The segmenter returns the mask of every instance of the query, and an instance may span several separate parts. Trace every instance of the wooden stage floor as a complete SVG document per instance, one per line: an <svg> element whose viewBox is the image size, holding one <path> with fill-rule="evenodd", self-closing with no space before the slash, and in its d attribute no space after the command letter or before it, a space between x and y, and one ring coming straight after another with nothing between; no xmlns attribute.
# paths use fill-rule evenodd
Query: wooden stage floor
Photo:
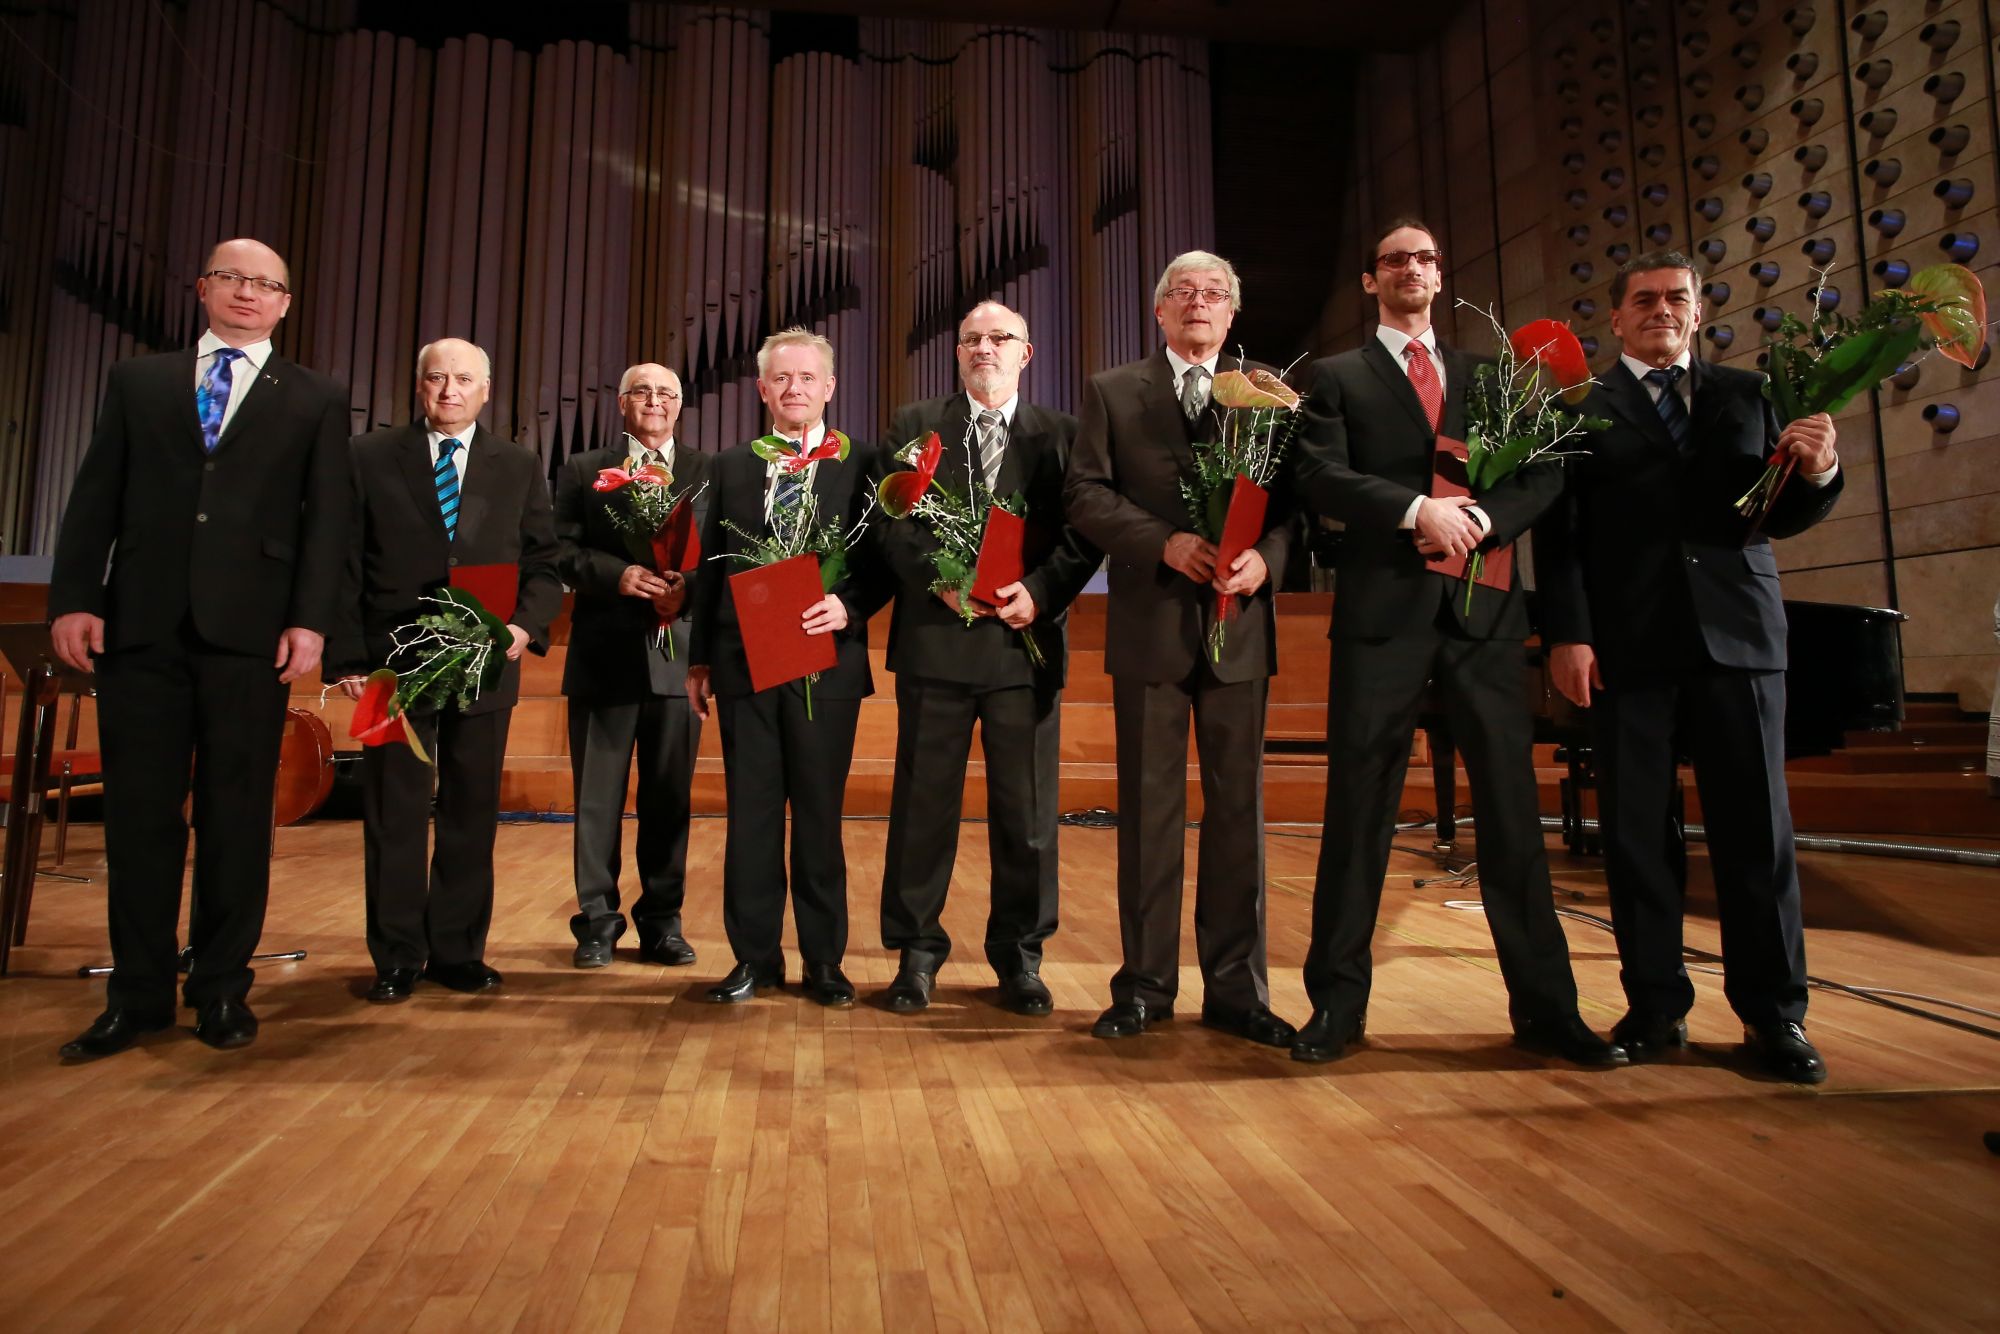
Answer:
<svg viewBox="0 0 2000 1334"><path fill-rule="evenodd" d="M1310 1068L1182 1021L1123 1045L1087 1036L1116 958L1112 832L1065 829L1065 915L1046 970L1059 1010L1039 1022L997 1012L978 951L984 871L962 876L947 920L963 944L929 1013L826 1012L789 993L731 1009L700 1004L697 989L727 968L718 908L721 821L696 822L689 928L702 962L670 972L629 961L588 975L568 967L569 829L555 824L502 829L500 898L489 959L509 978L503 994L468 999L425 986L402 1007L365 1006L359 826L330 822L281 831L267 946L308 948L308 962L266 967L253 998L264 1032L247 1052L215 1054L179 1030L91 1067L61 1068L54 1049L95 1016L104 990L70 974L104 952L100 886L41 881L30 938L0 990L0 1330L718 1330L1531 1328L1536 1329L1993 1328L2000 1319L2000 1163L1980 1142L2000 1122L2000 1041L1818 992L1810 1023L1834 1076L1818 1091L1760 1082L1739 1065L1718 978L1697 976L1696 1051L1685 1063L1590 1075L1510 1050L1499 975L1479 916L1443 906L1464 892L1411 885L1429 861L1399 854L1385 899L1368 1049L1336 1066ZM1804 859L1814 973L2000 1008L2000 880L1991 871L1812 854ZM1317 830L1274 828L1269 836L1274 1003L1296 1021ZM855 922L848 969L865 994L888 982L894 962L873 944L883 824L848 824ZM1602 1030L1622 1011L1609 934L1567 922L1588 1020ZM1556 859L1569 905L1602 914L1602 866ZM97 829L81 828L71 869L99 868ZM1689 943L1714 948L1713 913L1698 900ZM983 826L966 825L961 866L983 867ZM1189 933L1182 1008L1199 1006Z"/></svg>

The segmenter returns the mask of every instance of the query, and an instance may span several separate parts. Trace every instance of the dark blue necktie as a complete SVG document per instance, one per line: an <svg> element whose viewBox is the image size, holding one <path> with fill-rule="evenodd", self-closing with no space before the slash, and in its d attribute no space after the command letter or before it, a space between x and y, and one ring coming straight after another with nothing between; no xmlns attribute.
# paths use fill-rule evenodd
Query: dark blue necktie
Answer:
<svg viewBox="0 0 2000 1334"><path fill-rule="evenodd" d="M209 369L197 388L197 409L205 451L213 452L218 445L225 413L232 391L231 363L244 355L239 349L224 347L216 351Z"/></svg>
<svg viewBox="0 0 2000 1334"><path fill-rule="evenodd" d="M459 472L456 461L456 455L461 443L453 437L439 441L438 456L434 471L434 483L438 502L448 541L453 540L459 511Z"/></svg>
<svg viewBox="0 0 2000 1334"><path fill-rule="evenodd" d="M782 510L788 510L800 504L807 470L803 466L795 472L779 465L773 490L772 501L773 515ZM803 440L793 442L797 451L804 451Z"/></svg>
<svg viewBox="0 0 2000 1334"><path fill-rule="evenodd" d="M1676 449L1684 450L1687 444L1690 424L1687 407L1678 391L1677 385L1686 373L1686 368L1676 365L1651 370L1643 377L1646 382L1657 387L1658 393L1655 406Z"/></svg>

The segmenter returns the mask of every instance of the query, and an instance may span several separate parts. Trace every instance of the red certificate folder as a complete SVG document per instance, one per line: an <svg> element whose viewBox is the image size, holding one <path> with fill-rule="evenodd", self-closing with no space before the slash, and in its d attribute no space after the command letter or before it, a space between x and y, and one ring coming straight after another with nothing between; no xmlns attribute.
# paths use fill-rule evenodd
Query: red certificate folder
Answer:
<svg viewBox="0 0 2000 1334"><path fill-rule="evenodd" d="M517 604L519 584L518 566L511 563L451 567L448 586L472 593L487 610L504 622L510 622Z"/></svg>
<svg viewBox="0 0 2000 1334"><path fill-rule="evenodd" d="M1261 539L1269 501L1269 493L1240 472L1234 481L1222 531L1217 543L1216 575L1226 577L1233 561L1244 551L1254 546Z"/></svg>
<svg viewBox="0 0 2000 1334"><path fill-rule="evenodd" d="M1436 438L1431 496L1445 498L1470 495L1467 471L1467 449L1462 441L1440 435ZM1511 544L1486 552L1482 568L1476 579L1477 584L1505 591L1511 587L1515 548ZM1426 557L1431 569L1453 579L1464 579L1470 558L1434 554Z"/></svg>
<svg viewBox="0 0 2000 1334"><path fill-rule="evenodd" d="M990 508L976 564L974 583L970 594L973 599L991 606L1000 606L1008 600L999 595L998 589L1020 581L1024 577L1027 525L1025 520L996 505Z"/></svg>
<svg viewBox="0 0 2000 1334"><path fill-rule="evenodd" d="M701 556L699 532L694 520L693 506L685 499L675 506L662 528L653 538L651 544L657 573L672 571L683 573L693 572L698 566Z"/></svg>
<svg viewBox="0 0 2000 1334"><path fill-rule="evenodd" d="M837 665L837 647L832 634L808 635L801 626L805 611L825 596L817 556L802 555L727 576L754 690L762 691Z"/></svg>

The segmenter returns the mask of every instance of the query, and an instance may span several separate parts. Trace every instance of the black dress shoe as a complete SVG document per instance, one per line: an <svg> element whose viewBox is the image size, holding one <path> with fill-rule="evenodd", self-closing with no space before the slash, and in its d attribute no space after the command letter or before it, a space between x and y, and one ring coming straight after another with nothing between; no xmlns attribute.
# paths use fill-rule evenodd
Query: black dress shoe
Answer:
<svg viewBox="0 0 2000 1334"><path fill-rule="evenodd" d="M196 1038L217 1050L230 1050L248 1046L256 1039L259 1024L246 1002L238 999L211 1001L200 1008L194 1030Z"/></svg>
<svg viewBox="0 0 2000 1334"><path fill-rule="evenodd" d="M664 966L675 967L693 964L697 959L697 951L678 933L642 942L639 952L640 961Z"/></svg>
<svg viewBox="0 0 2000 1334"><path fill-rule="evenodd" d="M935 980L935 973L906 967L899 970L891 984L882 994L882 1004L890 1011L900 1013L914 1013L928 1007Z"/></svg>
<svg viewBox="0 0 2000 1334"><path fill-rule="evenodd" d="M67 1063L83 1063L115 1054L133 1046L142 1034L164 1030L173 1024L173 1014L155 1015L114 1007L106 1010L79 1036L59 1049L60 1058Z"/></svg>
<svg viewBox="0 0 2000 1334"><path fill-rule="evenodd" d="M1579 1015L1572 1014L1552 1019L1524 1019L1516 1025L1513 1040L1517 1047L1540 1054L1556 1056L1585 1068L1608 1068L1629 1064L1629 1055L1622 1045L1602 1039L1589 1028Z"/></svg>
<svg viewBox="0 0 2000 1334"><path fill-rule="evenodd" d="M1255 1043L1285 1049L1292 1047L1298 1030L1263 1006L1239 1009L1204 1004L1200 1017L1203 1025Z"/></svg>
<svg viewBox="0 0 2000 1334"><path fill-rule="evenodd" d="M1789 1082L1815 1085L1825 1082L1828 1072L1823 1060L1798 1023L1785 1022L1745 1028L1744 1042L1752 1056L1767 1073Z"/></svg>
<svg viewBox="0 0 2000 1334"><path fill-rule="evenodd" d="M365 1000L375 1004L393 1004L407 1000L420 976L420 970L416 968L392 968L385 970L379 970L374 982L365 994Z"/></svg>
<svg viewBox="0 0 2000 1334"><path fill-rule="evenodd" d="M830 1008L850 1008L855 1000L855 988L837 964L825 963L807 963L804 968L802 983L806 997L821 1005Z"/></svg>
<svg viewBox="0 0 2000 1334"><path fill-rule="evenodd" d="M1303 1062L1322 1063L1338 1060L1362 1042L1365 1021L1361 1016L1350 1020L1337 1020L1330 1010L1315 1010L1306 1025L1298 1030L1291 1047L1292 1059Z"/></svg>
<svg viewBox="0 0 2000 1334"><path fill-rule="evenodd" d="M1174 1016L1171 1006L1153 1007L1140 1000L1116 1002L1103 1012L1095 1022L1091 1031L1093 1036L1108 1039L1126 1038L1138 1036L1155 1024L1169 1020Z"/></svg>
<svg viewBox="0 0 2000 1334"><path fill-rule="evenodd" d="M427 965L423 975L426 979L452 990L463 993L476 993L499 987L504 982L500 974L479 960L456 963L440 963L433 961Z"/></svg>
<svg viewBox="0 0 2000 1334"><path fill-rule="evenodd" d="M782 969L759 969L739 962L720 982L708 988L704 994L709 1002L726 1004L746 1002L754 998L760 990L777 988L782 984L783 976Z"/></svg>
<svg viewBox="0 0 2000 1334"><path fill-rule="evenodd" d="M1026 971L1000 979L1001 1006L1014 1013L1034 1017L1050 1015L1053 1009L1053 1000L1049 989L1036 972Z"/></svg>
<svg viewBox="0 0 2000 1334"><path fill-rule="evenodd" d="M614 946L611 940L588 939L578 942L573 952L572 961L573 967L580 969L597 969L606 967L612 963L614 958Z"/></svg>
<svg viewBox="0 0 2000 1334"><path fill-rule="evenodd" d="M1629 1061L1636 1063L1656 1060L1684 1051L1688 1045L1687 1027L1682 1019L1659 1020L1630 1011L1612 1026L1610 1042L1626 1051Z"/></svg>

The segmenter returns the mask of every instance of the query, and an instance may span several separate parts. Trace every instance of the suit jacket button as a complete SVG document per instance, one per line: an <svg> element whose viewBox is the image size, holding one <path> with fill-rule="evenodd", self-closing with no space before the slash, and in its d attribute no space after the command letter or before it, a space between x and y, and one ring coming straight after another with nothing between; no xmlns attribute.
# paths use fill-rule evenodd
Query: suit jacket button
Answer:
<svg viewBox="0 0 2000 1334"><path fill-rule="evenodd" d="M1687 559L1689 563L1699 564L1699 558L1689 555Z"/></svg>
<svg viewBox="0 0 2000 1334"><path fill-rule="evenodd" d="M208 516L204 513L199 513L195 516L198 523L205 523Z"/></svg>
<svg viewBox="0 0 2000 1334"><path fill-rule="evenodd" d="M457 557L453 556L448 558L448 564L455 567L459 562Z"/></svg>
<svg viewBox="0 0 2000 1334"><path fill-rule="evenodd" d="M215 463L211 461L204 464L204 472L213 472L215 468Z"/></svg>

